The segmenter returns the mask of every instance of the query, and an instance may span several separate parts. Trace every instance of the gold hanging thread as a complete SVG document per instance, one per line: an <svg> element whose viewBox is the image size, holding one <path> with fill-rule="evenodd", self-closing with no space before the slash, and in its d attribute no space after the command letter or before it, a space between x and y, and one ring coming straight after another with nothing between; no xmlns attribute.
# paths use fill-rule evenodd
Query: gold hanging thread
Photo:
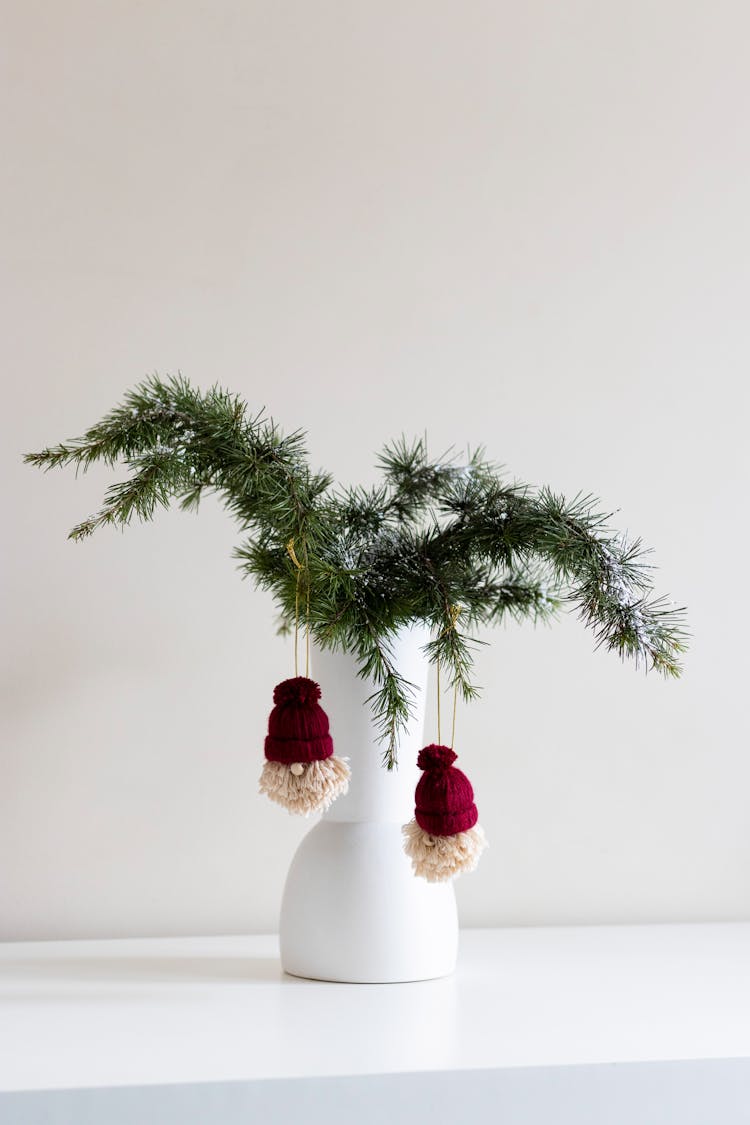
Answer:
<svg viewBox="0 0 750 1125"><path fill-rule="evenodd" d="M439 745L442 745L441 736L441 694L440 671L440 658L438 654L436 661L436 676L437 698L437 740Z"/></svg>
<svg viewBox="0 0 750 1125"><path fill-rule="evenodd" d="M306 599L305 622L305 676L309 679L310 673L310 581L308 559L307 546L305 542L304 549L304 566L306 578Z"/></svg>
<svg viewBox="0 0 750 1125"><path fill-rule="evenodd" d="M437 732L438 744L442 745L441 732L441 693L440 658L438 653L436 660L437 712ZM438 635L438 639L454 630L462 609L460 605L449 606L450 624ZM451 743L451 749L454 747L455 739L458 685L454 683L452 714Z"/></svg>
<svg viewBox="0 0 750 1125"><path fill-rule="evenodd" d="M302 573L305 568L296 555L294 544L294 536L286 544L287 552L296 569L295 604L294 660L295 679L299 674L298 650L299 646L299 618L300 584ZM306 605L306 674L309 678L309 614L310 598L309 581L308 579ZM304 558L307 563L307 551L305 547Z"/></svg>

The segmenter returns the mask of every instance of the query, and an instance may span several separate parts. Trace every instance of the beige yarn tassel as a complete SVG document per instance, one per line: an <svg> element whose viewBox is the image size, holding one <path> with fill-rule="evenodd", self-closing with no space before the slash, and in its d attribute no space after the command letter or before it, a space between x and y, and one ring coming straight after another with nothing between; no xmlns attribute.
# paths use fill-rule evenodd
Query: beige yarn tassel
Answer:
<svg viewBox="0 0 750 1125"><path fill-rule="evenodd" d="M290 765L281 762L265 760L259 783L259 791L291 813L306 816L327 810L336 798L347 792L350 778L350 770L346 760L335 756L307 763L295 762Z"/></svg>
<svg viewBox="0 0 750 1125"><path fill-rule="evenodd" d="M432 835L424 830L413 819L403 827L404 851L411 860L414 873L430 882L441 882L449 880L455 876L475 869L481 855L488 845L483 829L478 825L466 831L447 836Z"/></svg>

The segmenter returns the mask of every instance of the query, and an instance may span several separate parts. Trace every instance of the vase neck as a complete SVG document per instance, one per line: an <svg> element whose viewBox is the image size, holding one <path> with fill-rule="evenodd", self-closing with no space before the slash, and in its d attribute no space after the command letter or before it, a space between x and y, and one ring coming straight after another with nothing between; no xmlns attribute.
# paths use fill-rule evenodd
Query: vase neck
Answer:
<svg viewBox="0 0 750 1125"><path fill-rule="evenodd" d="M329 717L335 755L349 760L351 775L349 792L335 802L323 819L334 821L374 821L405 822L413 816L414 790L419 772L416 766L417 755L423 744L428 663L422 649L429 639L427 627L419 625L403 628L394 639L392 646L395 668L414 688L414 702L411 719L399 739L398 768L388 771L382 763L385 746L379 739L369 699L375 689L373 683L358 677L354 660L350 653L314 649L312 675L320 684L322 692L321 702Z"/></svg>

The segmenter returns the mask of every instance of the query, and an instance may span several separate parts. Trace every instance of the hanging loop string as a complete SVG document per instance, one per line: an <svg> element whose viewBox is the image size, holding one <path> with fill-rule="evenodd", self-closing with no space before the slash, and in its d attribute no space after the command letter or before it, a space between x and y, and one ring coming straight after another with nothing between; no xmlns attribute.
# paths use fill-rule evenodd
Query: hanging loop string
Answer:
<svg viewBox="0 0 750 1125"><path fill-rule="evenodd" d="M437 704L437 730L438 744L442 744L441 731L441 672L439 652L436 658ZM462 610L461 605L450 605L449 608L450 624L438 635L438 639L454 630ZM451 749L454 745L456 721L458 685L454 683L452 714Z"/></svg>
<svg viewBox="0 0 750 1125"><path fill-rule="evenodd" d="M287 554L297 569L297 581L295 587L295 676L299 676L299 585L304 568L298 558L295 549L295 541L292 537L287 544ZM305 653L305 675L309 674L310 658L310 587L308 582L307 587L307 645ZM307 546L305 552L305 561L307 561Z"/></svg>
<svg viewBox="0 0 750 1125"><path fill-rule="evenodd" d="M441 694L440 671L440 659L438 654L436 661L436 676L437 698L437 740L439 745L442 745L441 730Z"/></svg>
<svg viewBox="0 0 750 1125"><path fill-rule="evenodd" d="M311 596L307 546L305 541L303 554L304 558L304 566L306 582L306 598L305 621L305 675L308 679L310 675L310 596Z"/></svg>

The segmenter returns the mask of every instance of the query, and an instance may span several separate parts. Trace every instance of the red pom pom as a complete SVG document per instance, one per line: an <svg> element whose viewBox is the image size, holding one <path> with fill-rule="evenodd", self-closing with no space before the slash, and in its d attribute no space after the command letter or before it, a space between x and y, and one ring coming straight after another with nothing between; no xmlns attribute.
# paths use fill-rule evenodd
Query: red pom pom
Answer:
<svg viewBox="0 0 750 1125"><path fill-rule="evenodd" d="M420 769L425 770L445 770L450 768L457 759L457 755L449 747L433 744L422 749L418 755L417 764Z"/></svg>
<svg viewBox="0 0 750 1125"><path fill-rule="evenodd" d="M295 677L282 682L275 687L273 695L274 704L295 704L303 706L309 704L315 703L321 698L321 689L317 683L306 677Z"/></svg>

